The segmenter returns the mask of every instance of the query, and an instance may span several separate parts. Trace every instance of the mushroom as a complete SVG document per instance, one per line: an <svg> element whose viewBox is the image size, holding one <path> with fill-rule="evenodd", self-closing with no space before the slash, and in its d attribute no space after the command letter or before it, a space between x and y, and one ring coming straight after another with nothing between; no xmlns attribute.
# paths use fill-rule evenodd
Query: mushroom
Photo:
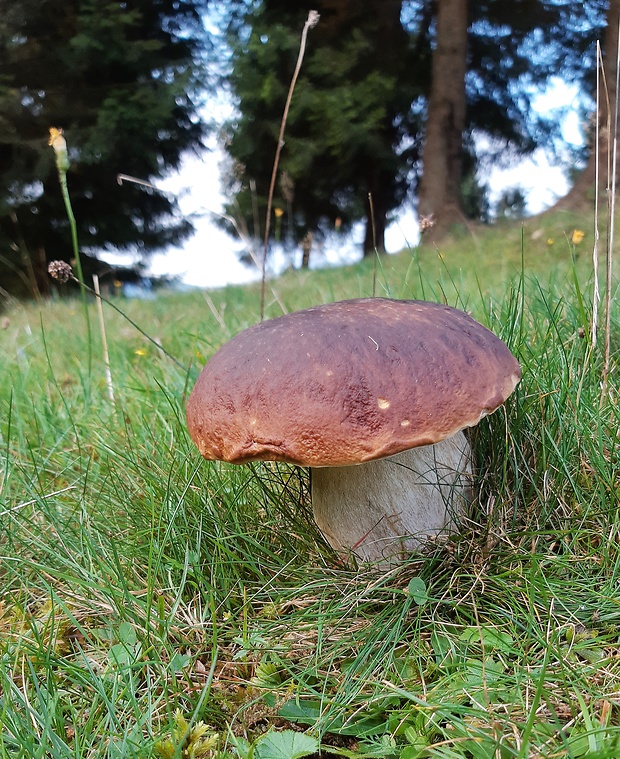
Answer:
<svg viewBox="0 0 620 759"><path fill-rule="evenodd" d="M187 402L188 431L204 458L240 464L256 460L274 460L310 467L313 510L316 522L331 546L344 553L353 552L360 560L389 563L418 550L429 537L455 529L471 498L471 450L462 430L477 423L504 403L520 379L520 365L498 337L460 310L429 302L375 298L350 300L312 307L257 324L241 332L216 352L203 369Z"/></svg>

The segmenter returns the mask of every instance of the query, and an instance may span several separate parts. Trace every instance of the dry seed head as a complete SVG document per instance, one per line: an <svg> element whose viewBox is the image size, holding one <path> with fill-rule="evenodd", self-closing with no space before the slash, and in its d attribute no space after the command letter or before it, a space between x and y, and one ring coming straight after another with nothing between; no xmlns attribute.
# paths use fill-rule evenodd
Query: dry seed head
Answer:
<svg viewBox="0 0 620 759"><path fill-rule="evenodd" d="M422 234L430 230L436 223L433 217L433 213L429 215L420 217L419 223L420 231Z"/></svg>
<svg viewBox="0 0 620 759"><path fill-rule="evenodd" d="M578 229L574 229L571 236L571 243L574 245L579 245L583 240L585 236L585 232Z"/></svg>
<svg viewBox="0 0 620 759"><path fill-rule="evenodd" d="M51 262L48 267L48 274L62 284L65 284L68 280L73 278L73 273L70 265L63 261L56 260Z"/></svg>
<svg viewBox="0 0 620 759"><path fill-rule="evenodd" d="M308 16L307 23L310 29L315 27L318 23L320 18L320 14L315 10L310 10Z"/></svg>

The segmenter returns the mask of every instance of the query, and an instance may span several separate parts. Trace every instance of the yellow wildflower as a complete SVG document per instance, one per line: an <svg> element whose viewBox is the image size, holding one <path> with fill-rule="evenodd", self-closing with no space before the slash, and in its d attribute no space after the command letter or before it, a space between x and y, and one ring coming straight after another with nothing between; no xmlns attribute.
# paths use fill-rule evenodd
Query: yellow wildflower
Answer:
<svg viewBox="0 0 620 759"><path fill-rule="evenodd" d="M66 140L63 135L63 131L61 128L49 127L49 138L48 145L52 147L56 155L56 161L59 172L65 174L69 167L69 163Z"/></svg>
<svg viewBox="0 0 620 759"><path fill-rule="evenodd" d="M546 240L548 246L552 246L554 243L554 239L552 238L548 238L547 241Z"/></svg>
<svg viewBox="0 0 620 759"><path fill-rule="evenodd" d="M284 210L283 209L279 207L275 207L274 209L274 213L276 217L276 218L280 218L283 216L284 212Z"/></svg>
<svg viewBox="0 0 620 759"><path fill-rule="evenodd" d="M571 242L573 245L577 245L583 241L585 234L582 230L576 229L572 231Z"/></svg>
<svg viewBox="0 0 620 759"><path fill-rule="evenodd" d="M144 348L139 348L134 351L135 355L140 356L144 356L148 353L147 352Z"/></svg>
<svg viewBox="0 0 620 759"><path fill-rule="evenodd" d="M63 130L52 126L49 130L50 137L49 138L48 145L52 147L57 152L60 150L66 150L66 141L63 135Z"/></svg>

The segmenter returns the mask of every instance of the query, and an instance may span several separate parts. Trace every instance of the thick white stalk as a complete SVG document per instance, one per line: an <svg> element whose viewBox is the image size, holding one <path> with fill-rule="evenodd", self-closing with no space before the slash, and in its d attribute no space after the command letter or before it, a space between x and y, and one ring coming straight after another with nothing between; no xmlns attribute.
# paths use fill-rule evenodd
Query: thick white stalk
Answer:
<svg viewBox="0 0 620 759"><path fill-rule="evenodd" d="M419 550L429 537L453 531L471 499L471 450L464 433L460 432L454 436L437 444L410 449L394 456L353 466L313 468L311 475L312 499L315 520L329 543L337 550L347 554L354 553L359 560L392 564Z"/></svg>

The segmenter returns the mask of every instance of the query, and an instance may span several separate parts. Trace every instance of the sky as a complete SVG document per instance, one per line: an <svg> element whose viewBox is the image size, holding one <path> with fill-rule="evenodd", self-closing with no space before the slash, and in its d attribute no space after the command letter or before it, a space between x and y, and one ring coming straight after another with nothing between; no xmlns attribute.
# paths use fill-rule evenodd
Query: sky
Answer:
<svg viewBox="0 0 620 759"><path fill-rule="evenodd" d="M159 189L177 196L182 213L194 217L195 234L179 248L155 255L149 260L148 272L156 276L174 276L185 285L214 288L257 280L261 276L256 268L243 265L238 261L238 253L243 250L243 244L216 224L217 214L222 212L224 199L220 191L220 172L221 154L214 141L202 156L186 158L180 171L159 184ZM491 202L497 199L503 188L521 187L527 197L527 214L535 214L550 206L567 192L569 186L563 168L551 164L543 151L538 151L530 157L509 168L493 168L488 176L484 177L491 189ZM564 139L579 145L583 140L576 104L577 92L558 80L534 103L541 110L558 107L567 109L562 126ZM412 208L403 208L386 232L386 249L389 254L417 244L418 230L416 218ZM360 227L355 238L327 248L319 253L313 251L315 265L323 266L356 261L361 255L360 245L362 232Z"/></svg>

